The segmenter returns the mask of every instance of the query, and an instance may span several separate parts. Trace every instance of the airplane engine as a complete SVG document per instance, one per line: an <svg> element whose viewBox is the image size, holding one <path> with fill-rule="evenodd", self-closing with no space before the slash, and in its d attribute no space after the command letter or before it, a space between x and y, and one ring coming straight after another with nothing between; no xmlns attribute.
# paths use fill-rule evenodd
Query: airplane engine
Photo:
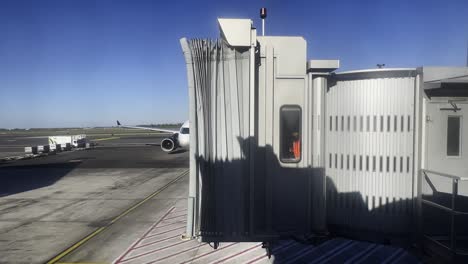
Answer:
<svg viewBox="0 0 468 264"><path fill-rule="evenodd" d="M161 149L166 152L170 152L176 149L178 146L177 136L171 136L173 137L163 139L161 142Z"/></svg>

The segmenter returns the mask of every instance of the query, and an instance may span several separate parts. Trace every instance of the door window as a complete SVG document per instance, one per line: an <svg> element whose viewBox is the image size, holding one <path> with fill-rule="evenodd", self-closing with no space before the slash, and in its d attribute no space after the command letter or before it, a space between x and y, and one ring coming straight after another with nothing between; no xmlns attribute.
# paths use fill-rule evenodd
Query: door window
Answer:
<svg viewBox="0 0 468 264"><path fill-rule="evenodd" d="M302 150L301 123L301 110L300 106L294 105L290 105L281 107L280 112L280 158L281 162L288 163L298 163L301 159Z"/></svg>
<svg viewBox="0 0 468 264"><path fill-rule="evenodd" d="M447 131L447 156L460 156L461 128L461 117L459 116L448 116Z"/></svg>

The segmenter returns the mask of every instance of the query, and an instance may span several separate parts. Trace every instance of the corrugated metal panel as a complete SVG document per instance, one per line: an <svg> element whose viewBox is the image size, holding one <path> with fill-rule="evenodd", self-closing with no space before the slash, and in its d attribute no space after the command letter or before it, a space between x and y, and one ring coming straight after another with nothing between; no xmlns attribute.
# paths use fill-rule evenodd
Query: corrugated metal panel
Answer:
<svg viewBox="0 0 468 264"><path fill-rule="evenodd" d="M327 94L326 160L328 224L332 227L350 227L355 230L362 230L401 233L409 230L412 214L413 184L413 155L414 107L415 80L413 71L405 70L385 72L381 71L341 75L337 75Z"/></svg>
<svg viewBox="0 0 468 264"><path fill-rule="evenodd" d="M193 93L194 101L191 105L190 111L196 113L190 117L191 126L196 132L195 140L191 142L191 148L196 148L194 154L195 160L196 174L196 179L198 186L198 208L194 219L200 223L196 226L202 237L206 236L211 238L227 236L234 240L248 232L248 221L249 185L249 118L250 110L249 59L250 53L249 49L238 50L228 46L221 40L216 41L200 39L184 40L183 45L189 76L189 84L193 84Z"/></svg>

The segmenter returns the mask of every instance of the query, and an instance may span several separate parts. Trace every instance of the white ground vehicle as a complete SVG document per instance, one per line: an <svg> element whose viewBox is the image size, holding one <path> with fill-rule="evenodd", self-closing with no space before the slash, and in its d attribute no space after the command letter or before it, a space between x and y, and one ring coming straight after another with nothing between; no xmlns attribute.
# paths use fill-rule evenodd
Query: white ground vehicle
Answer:
<svg viewBox="0 0 468 264"><path fill-rule="evenodd" d="M86 135L84 134L79 134L81 135L77 135L57 136L49 136L49 145L55 144L60 144L63 146L64 146L68 143L69 143L74 147L79 147L85 144L86 142Z"/></svg>

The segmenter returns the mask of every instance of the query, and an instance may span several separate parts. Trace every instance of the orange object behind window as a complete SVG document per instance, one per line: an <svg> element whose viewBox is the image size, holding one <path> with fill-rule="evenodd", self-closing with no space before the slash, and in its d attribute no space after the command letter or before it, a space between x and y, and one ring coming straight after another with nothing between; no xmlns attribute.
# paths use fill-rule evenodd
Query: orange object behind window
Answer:
<svg viewBox="0 0 468 264"><path fill-rule="evenodd" d="M298 160L299 159L300 159L301 152L300 147L300 140L297 140L293 142L293 152L294 158Z"/></svg>

